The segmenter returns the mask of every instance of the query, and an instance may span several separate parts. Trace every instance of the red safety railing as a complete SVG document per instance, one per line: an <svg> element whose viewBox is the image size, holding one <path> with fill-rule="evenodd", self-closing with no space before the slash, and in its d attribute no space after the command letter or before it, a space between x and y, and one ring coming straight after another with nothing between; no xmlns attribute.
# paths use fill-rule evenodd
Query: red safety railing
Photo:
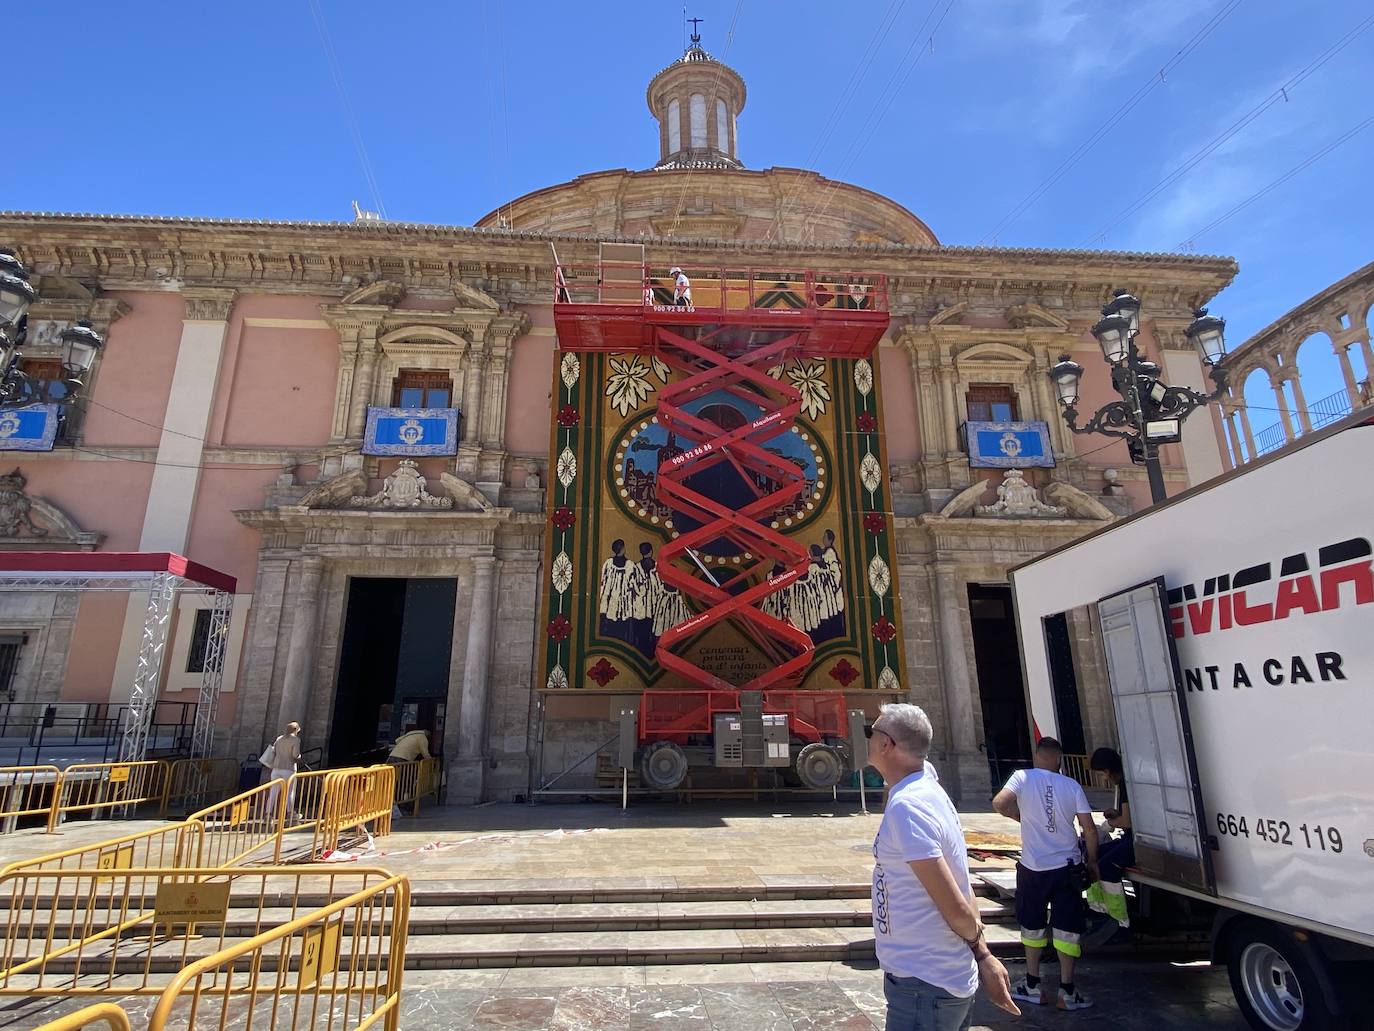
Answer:
<svg viewBox="0 0 1374 1031"><path fill-rule="evenodd" d="M713 718L716 713L734 713L740 711L737 692L731 691L646 691L642 697L639 715L639 735L641 740L678 739L680 744L687 735L710 733L713 729Z"/></svg>
<svg viewBox="0 0 1374 1031"><path fill-rule="evenodd" d="M770 310L887 311L888 305L886 275L816 270L754 268L734 269L723 266L686 269L691 285L691 310L720 313ZM668 267L609 261L584 264L562 264L555 266L554 304L639 307L654 310L674 308L675 276L670 275Z"/></svg>

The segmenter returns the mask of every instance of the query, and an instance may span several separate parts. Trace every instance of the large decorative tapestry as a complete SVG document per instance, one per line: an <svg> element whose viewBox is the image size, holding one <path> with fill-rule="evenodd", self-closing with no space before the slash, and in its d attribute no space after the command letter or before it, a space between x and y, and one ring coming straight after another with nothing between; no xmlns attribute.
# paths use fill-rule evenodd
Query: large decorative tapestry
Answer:
<svg viewBox="0 0 1374 1031"><path fill-rule="evenodd" d="M656 645L666 629L692 619L696 605L661 579L657 566L660 547L700 525L658 496L659 469L702 442L679 439L659 422L656 399L678 373L654 354L565 353L556 365L549 490L542 689L638 692L647 689L693 689L655 660ZM876 370L869 360L825 360L801 357L768 370L770 376L798 388L803 408L794 425L765 444L766 449L800 469L805 482L801 495L770 517L769 524L804 548L809 557L804 574L762 600L764 610L806 632L816 648L798 687L810 690L905 690L891 514ZM717 622L675 651L731 685L739 686L777 662L735 622ZM771 570L746 574L760 559L724 538L691 553L700 574L734 593L758 582ZM729 462L720 462L682 481L737 511L773 486ZM764 409L750 400L748 388L698 394L683 409L727 431L755 420Z"/></svg>

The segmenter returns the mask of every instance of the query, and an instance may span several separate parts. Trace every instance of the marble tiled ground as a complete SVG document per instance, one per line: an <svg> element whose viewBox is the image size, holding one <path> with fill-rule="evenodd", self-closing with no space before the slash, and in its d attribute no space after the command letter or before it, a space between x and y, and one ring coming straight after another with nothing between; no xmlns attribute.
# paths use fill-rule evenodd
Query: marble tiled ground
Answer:
<svg viewBox="0 0 1374 1031"><path fill-rule="evenodd" d="M879 972L838 966L818 977L818 964L762 964L756 981L720 980L728 974L748 976L743 970L681 967L565 971L579 983L549 983L546 971L482 971L485 982L463 972L435 972L408 976L402 997L401 1028L452 1031L688 1031L867 1031L882 1027L884 1006ZM1247 1027L1235 1008L1224 973L1201 966L1114 960L1088 964L1078 981L1098 1002L1092 1010L1070 1014L1026 1006L1019 1020L978 1001L973 1026L998 1031L1155 1031L1159 1029L1241 1031ZM81 1007L76 1000L0 1001L0 1028L20 1031ZM124 1000L137 1028L153 1001ZM244 1021L229 1020L225 1029L243 1029Z"/></svg>

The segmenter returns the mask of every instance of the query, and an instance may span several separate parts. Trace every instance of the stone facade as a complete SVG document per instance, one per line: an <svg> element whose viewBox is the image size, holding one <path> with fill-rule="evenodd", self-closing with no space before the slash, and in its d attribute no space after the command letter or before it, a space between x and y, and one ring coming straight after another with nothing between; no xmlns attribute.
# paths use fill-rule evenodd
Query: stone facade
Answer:
<svg viewBox="0 0 1374 1031"><path fill-rule="evenodd" d="M538 619L553 350L551 242L564 262L595 262L603 241L644 244L651 265L842 269L887 277L893 322L874 359L881 367L909 685L936 724L942 776L958 791L985 792L988 776L968 585L1006 583L1008 569L1146 503L1145 479L1118 444L1065 431L1045 373L1062 352L1101 369L1089 328L1114 288L1130 288L1146 305L1140 342L1156 361L1198 364L1181 332L1195 307L1225 287L1237 270L1229 258L940 246L922 221L889 199L797 169L747 170L724 161L589 175L511 202L472 228L385 223L326 224L0 214L0 236L37 274L46 319L97 314L112 331L77 444L23 460L44 495L115 549L168 548L238 575L244 620L241 666L228 677L221 755L256 754L284 720L301 719L309 747L329 739L350 579L360 577L457 578L444 745L452 799L512 799L563 773L611 736L610 699L590 692L555 697L538 690L533 665ZM388 405L400 369L446 373L464 417L457 456L402 464L360 453L368 406ZM1016 506L995 507L1002 471L971 469L960 438L971 386L1008 387L1021 418L1047 421L1056 466L1025 471ZM48 691L74 698L123 698L130 615L82 608L94 644L78 658L57 618L30 613L32 625L52 625L40 668L68 670ZM1175 492L1220 468L1217 433L1210 448L1164 447L1165 480ZM1085 728L1098 744L1112 737L1101 702L1084 699ZM590 785L593 763L568 772L559 786ZM693 68L655 79L690 91ZM729 119L744 106L742 80Z"/></svg>

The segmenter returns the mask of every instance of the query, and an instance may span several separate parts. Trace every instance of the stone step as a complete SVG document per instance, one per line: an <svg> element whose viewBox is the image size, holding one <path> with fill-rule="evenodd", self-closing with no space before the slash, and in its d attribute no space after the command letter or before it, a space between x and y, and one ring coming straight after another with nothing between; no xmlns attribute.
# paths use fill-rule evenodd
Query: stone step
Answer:
<svg viewBox="0 0 1374 1031"><path fill-rule="evenodd" d="M413 936L406 942L406 970L459 970L484 968L871 961L875 954L872 929L863 927L714 929L592 932L443 934ZM179 940L163 942L152 948L123 946L113 961L98 948L83 956L82 969L118 973L174 973L187 963L235 943L215 935L186 942ZM988 945L998 954L1012 954L1020 948L1017 929L994 925L987 928ZM57 957L44 964L48 976L74 972L78 960L74 957ZM261 970L276 970L279 957L270 950L262 956ZM351 956L346 942L340 956L341 969L347 969ZM298 956L287 959L292 970L298 965ZM378 960L374 953L367 962L374 967Z"/></svg>

